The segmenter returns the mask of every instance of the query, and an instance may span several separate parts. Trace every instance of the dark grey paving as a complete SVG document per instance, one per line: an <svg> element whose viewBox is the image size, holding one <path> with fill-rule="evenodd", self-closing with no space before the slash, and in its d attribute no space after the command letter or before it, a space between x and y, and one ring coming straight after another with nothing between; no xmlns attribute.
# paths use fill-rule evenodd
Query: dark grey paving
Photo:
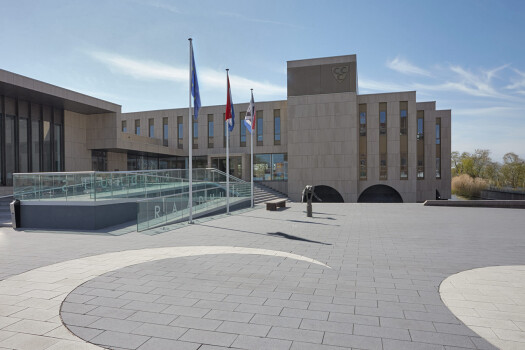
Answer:
<svg viewBox="0 0 525 350"><path fill-rule="evenodd" d="M328 269L301 261L270 256L248 255L212 255L171 259L132 266L97 277L74 290L62 306L62 318L71 331L83 339L115 348L160 349L164 348L215 349L231 346L243 349L362 349L418 349L491 348L489 344L466 327L443 305L438 292L440 282L452 274L469 269L495 265L525 265L525 217L522 210L426 207L416 204L314 204L314 218L306 218L303 204L292 204L286 211L270 212L260 209L180 228L152 236L136 233L114 236L15 231L0 227L0 279L57 262L121 250L176 246L220 245L260 248L290 252L322 261L333 268ZM270 234L280 232L312 241L293 240Z"/></svg>

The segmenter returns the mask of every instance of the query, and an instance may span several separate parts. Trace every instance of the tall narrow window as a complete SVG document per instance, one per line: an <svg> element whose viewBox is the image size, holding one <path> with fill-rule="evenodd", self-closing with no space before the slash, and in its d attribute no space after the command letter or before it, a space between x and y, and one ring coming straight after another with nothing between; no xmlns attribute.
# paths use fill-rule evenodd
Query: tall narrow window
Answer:
<svg viewBox="0 0 525 350"><path fill-rule="evenodd" d="M6 186L13 186L13 173L16 172L15 162L16 156L15 150L16 132L15 126L16 116L16 100L6 97L5 98L5 146Z"/></svg>
<svg viewBox="0 0 525 350"><path fill-rule="evenodd" d="M135 133L136 135L140 135L140 121L141 120L137 119L135 121Z"/></svg>
<svg viewBox="0 0 525 350"><path fill-rule="evenodd" d="M148 121L149 132L149 136L150 138L154 138L154 119L152 118L151 117Z"/></svg>
<svg viewBox="0 0 525 350"><path fill-rule="evenodd" d="M53 171L63 171L63 124L64 120L63 115L63 110L59 109L54 109L53 116L53 153L54 151L53 158Z"/></svg>
<svg viewBox="0 0 525 350"><path fill-rule="evenodd" d="M51 158L52 154L52 137L51 139L52 127L51 123L52 117L52 111L50 107L43 105L43 147L42 151L43 155L43 165L42 169L44 172L48 172L52 171L52 162Z"/></svg>
<svg viewBox="0 0 525 350"><path fill-rule="evenodd" d="M404 180L408 179L408 112L407 114L408 106L408 102L403 100L400 104L400 179Z"/></svg>
<svg viewBox="0 0 525 350"><path fill-rule="evenodd" d="M263 137L264 133L263 120L263 112L261 109L260 111L256 111L256 129L257 140L256 145L259 146L263 146Z"/></svg>
<svg viewBox="0 0 525 350"><path fill-rule="evenodd" d="M225 119L225 113L223 113L223 119L224 127L223 125L224 130L223 139L223 146L225 149L226 145L227 135L228 130L227 127L227 123Z"/></svg>
<svg viewBox="0 0 525 350"><path fill-rule="evenodd" d="M436 134L436 179L441 179L441 118L436 118L436 124L435 128Z"/></svg>
<svg viewBox="0 0 525 350"><path fill-rule="evenodd" d="M280 111L279 109L275 109L274 112L274 145L280 145L281 143L281 122Z"/></svg>
<svg viewBox="0 0 525 350"><path fill-rule="evenodd" d="M240 147L245 147L246 145L246 126L244 122L245 116L246 116L246 112L240 112L240 119L239 117L240 123Z"/></svg>
<svg viewBox="0 0 525 350"><path fill-rule="evenodd" d="M19 163L18 172L25 173L29 171L29 144L28 140L29 124L29 106L28 102L23 101L19 101L18 105L19 127L18 129L19 133L18 139L19 147Z"/></svg>
<svg viewBox="0 0 525 350"><path fill-rule="evenodd" d="M184 132L183 127L183 118L182 116L178 116L177 119L177 148L179 149L183 149L183 136Z"/></svg>
<svg viewBox="0 0 525 350"><path fill-rule="evenodd" d="M379 180L387 180L387 174L388 170L387 163L387 103L379 103Z"/></svg>
<svg viewBox="0 0 525 350"><path fill-rule="evenodd" d="M424 179L425 173L425 164L424 141L424 111L420 109L417 113L417 138L416 136L417 144L416 146L417 150L417 170L416 168L417 175L417 179Z"/></svg>
<svg viewBox="0 0 525 350"><path fill-rule="evenodd" d="M213 148L214 146L214 123L213 114L208 114L208 148Z"/></svg>
<svg viewBox="0 0 525 350"><path fill-rule="evenodd" d="M32 172L40 172L41 156L41 106L37 104L31 104L31 155L32 153L31 162L31 168Z"/></svg>
<svg viewBox="0 0 525 350"><path fill-rule="evenodd" d="M367 180L367 104L360 104L359 107L359 180Z"/></svg>
<svg viewBox="0 0 525 350"><path fill-rule="evenodd" d="M163 117L163 146L167 147L168 145L169 132L168 117Z"/></svg>
<svg viewBox="0 0 525 350"><path fill-rule="evenodd" d="M198 149L198 120L197 122L194 118L192 131L193 135L193 149Z"/></svg>
<svg viewBox="0 0 525 350"><path fill-rule="evenodd" d="M123 132L127 132L127 121L125 120L124 119L121 123L121 131Z"/></svg>

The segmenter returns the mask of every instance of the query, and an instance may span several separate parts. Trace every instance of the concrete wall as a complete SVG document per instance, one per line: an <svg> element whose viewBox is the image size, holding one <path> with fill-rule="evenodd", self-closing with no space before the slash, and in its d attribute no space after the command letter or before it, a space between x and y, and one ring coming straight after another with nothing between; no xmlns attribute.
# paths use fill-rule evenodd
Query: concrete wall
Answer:
<svg viewBox="0 0 525 350"><path fill-rule="evenodd" d="M91 116L64 110L64 137L65 171L92 171L91 151L87 147L87 128L88 120Z"/></svg>

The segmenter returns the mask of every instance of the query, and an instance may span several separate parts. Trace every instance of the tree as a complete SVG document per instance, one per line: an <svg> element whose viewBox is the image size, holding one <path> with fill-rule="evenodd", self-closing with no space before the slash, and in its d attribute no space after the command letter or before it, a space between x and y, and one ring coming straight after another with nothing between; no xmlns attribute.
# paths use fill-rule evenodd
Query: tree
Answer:
<svg viewBox="0 0 525 350"><path fill-rule="evenodd" d="M512 152L508 152L510 153L505 154L503 158L504 163L501 168L501 175L504 185L510 187L515 188L520 187L524 187L525 183L525 161L516 154Z"/></svg>

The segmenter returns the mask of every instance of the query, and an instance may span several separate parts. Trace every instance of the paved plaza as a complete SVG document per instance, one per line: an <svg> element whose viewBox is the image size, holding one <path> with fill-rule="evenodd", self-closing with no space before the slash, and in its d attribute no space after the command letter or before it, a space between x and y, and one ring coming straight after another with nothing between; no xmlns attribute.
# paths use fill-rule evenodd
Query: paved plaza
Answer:
<svg viewBox="0 0 525 350"><path fill-rule="evenodd" d="M314 218L307 218L304 204L294 203L284 210L269 212L262 207L172 230L158 230L153 234L113 231L120 234L19 231L0 227L0 349L201 349L316 349L325 350L348 349L390 350L397 349L525 349L525 211L514 209L430 207L419 204L314 204Z"/></svg>

